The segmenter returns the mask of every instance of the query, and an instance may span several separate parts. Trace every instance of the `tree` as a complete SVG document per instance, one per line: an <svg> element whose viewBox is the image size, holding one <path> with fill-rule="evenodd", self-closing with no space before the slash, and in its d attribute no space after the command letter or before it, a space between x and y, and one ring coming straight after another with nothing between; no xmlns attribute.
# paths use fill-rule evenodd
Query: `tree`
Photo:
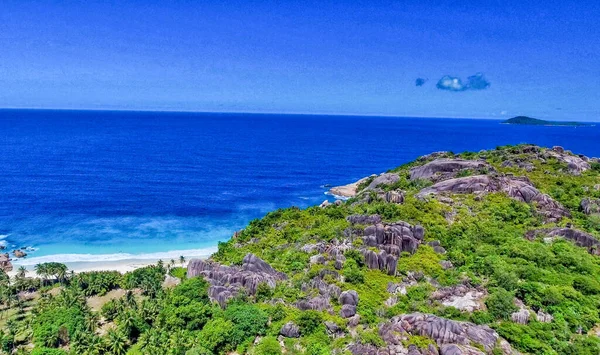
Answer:
<svg viewBox="0 0 600 355"><path fill-rule="evenodd" d="M179 257L179 261L182 267L183 267L183 266L186 261L185 257L183 255Z"/></svg>
<svg viewBox="0 0 600 355"><path fill-rule="evenodd" d="M125 355L127 351L127 339L124 334L119 331L114 329L110 329L107 333L106 342L106 347L111 355Z"/></svg>
<svg viewBox="0 0 600 355"><path fill-rule="evenodd" d="M17 278L21 278L21 279L25 277L28 271L24 266L20 266L18 269L17 274L16 273Z"/></svg>

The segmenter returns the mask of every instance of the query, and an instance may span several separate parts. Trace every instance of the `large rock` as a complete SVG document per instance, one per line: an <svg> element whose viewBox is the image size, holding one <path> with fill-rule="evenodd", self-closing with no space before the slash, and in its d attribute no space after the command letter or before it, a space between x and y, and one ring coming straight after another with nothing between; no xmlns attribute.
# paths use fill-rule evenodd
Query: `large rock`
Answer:
<svg viewBox="0 0 600 355"><path fill-rule="evenodd" d="M430 298L438 301L447 307L453 307L462 311L471 312L485 308L483 300L487 295L485 288L478 289L469 287L465 285L459 285L455 286L441 288L433 292Z"/></svg>
<svg viewBox="0 0 600 355"><path fill-rule="evenodd" d="M476 325L472 323L455 321L427 314L419 313L395 316L388 322L380 326L379 334L387 344L401 344L406 333L413 335L425 336L432 339L440 346L447 344L456 344L459 348L462 346L474 346L478 344L482 346L486 352L491 353L500 339L498 334L492 329L487 326L481 325ZM508 347L505 351L509 355L512 350Z"/></svg>
<svg viewBox="0 0 600 355"><path fill-rule="evenodd" d="M525 178L505 177L481 175L458 178L442 181L420 191L416 197L423 198L429 194L452 193L478 193L501 192L518 201L534 204L540 213L545 217L548 222L556 222L562 218L570 215L569 211L549 196L540 192Z"/></svg>
<svg viewBox="0 0 600 355"><path fill-rule="evenodd" d="M285 337L292 338L296 338L300 337L300 330L298 326L294 323L292 322L287 322L281 329L279 333Z"/></svg>
<svg viewBox="0 0 600 355"><path fill-rule="evenodd" d="M343 318L349 318L354 316L355 314L356 316L356 310L357 306L347 304L342 306L340 312L340 316Z"/></svg>
<svg viewBox="0 0 600 355"><path fill-rule="evenodd" d="M364 189L367 190L372 190L382 185L390 185L395 183L400 180L399 175L394 173L384 173L373 179L373 181Z"/></svg>
<svg viewBox="0 0 600 355"><path fill-rule="evenodd" d="M9 254L4 253L6 254L0 254L0 270L2 270L5 272L9 272L13 270L13 267Z"/></svg>
<svg viewBox="0 0 600 355"><path fill-rule="evenodd" d="M187 272L188 277L193 277L202 276L210 283L209 292L209 296L214 300L218 302L221 306L225 306L228 300L238 294L243 287L250 295L254 295L259 284L263 283L274 289L276 282L288 278L285 274L274 270L269 264L252 254L247 254L243 260L242 266L224 266L220 264L198 259L192 259L188 265Z"/></svg>
<svg viewBox="0 0 600 355"><path fill-rule="evenodd" d="M346 198L350 198L355 196L359 193L358 188L361 184L367 181L368 179L377 177L373 174L372 176L363 178L353 183L345 185L333 187L328 192L337 197Z"/></svg>
<svg viewBox="0 0 600 355"><path fill-rule="evenodd" d="M526 233L526 238L532 240L539 235L543 235L549 238L561 238L569 240L581 247L587 248L589 252L595 255L600 255L600 241L590 234L577 229L556 227L558 228L532 230Z"/></svg>
<svg viewBox="0 0 600 355"><path fill-rule="evenodd" d="M429 179L435 181L440 181L456 177L457 173L464 170L471 170L478 173L482 170L492 170L490 165L483 161L458 159L437 159L421 166L418 166L410 169L410 180L423 179Z"/></svg>
<svg viewBox="0 0 600 355"><path fill-rule="evenodd" d="M589 170L591 167L588 161L590 159L583 157L573 155L567 152L561 147L555 147L551 150L546 150L543 155L544 158L552 157L563 163L567 164L567 172L574 175L579 175L583 172Z"/></svg>
<svg viewBox="0 0 600 355"><path fill-rule="evenodd" d="M320 295L312 298L307 299L303 299L296 302L296 307L301 310L312 310L321 311L330 310L331 308L330 298L325 296Z"/></svg>
<svg viewBox="0 0 600 355"><path fill-rule="evenodd" d="M369 225L377 224L382 222L382 220L380 216L376 214L372 215L366 215L354 214L356 215L351 215L347 217L346 216L346 220L352 224Z"/></svg>
<svg viewBox="0 0 600 355"><path fill-rule="evenodd" d="M594 199L586 198L582 200L580 205L583 212L587 215L593 215L600 214L600 199Z"/></svg>
<svg viewBox="0 0 600 355"><path fill-rule="evenodd" d="M23 250L17 249L15 250L13 250L13 255L17 258L22 258L27 256L27 252L26 254Z"/></svg>
<svg viewBox="0 0 600 355"><path fill-rule="evenodd" d="M339 303L342 305L350 305L357 306L359 301L359 297L357 292L354 290L349 290L341 293L339 297Z"/></svg>

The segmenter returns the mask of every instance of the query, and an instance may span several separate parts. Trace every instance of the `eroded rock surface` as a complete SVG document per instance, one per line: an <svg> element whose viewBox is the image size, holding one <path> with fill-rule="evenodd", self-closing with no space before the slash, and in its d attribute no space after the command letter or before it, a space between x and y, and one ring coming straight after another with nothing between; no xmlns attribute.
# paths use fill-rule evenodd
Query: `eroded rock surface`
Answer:
<svg viewBox="0 0 600 355"><path fill-rule="evenodd" d="M414 253L424 238L424 231L423 227L419 225L413 226L405 222L401 221L393 223L382 223L380 216L376 215L369 216L363 215L353 215L348 218L348 222L364 225L370 223L374 223L364 228L363 233L363 242L366 247L376 247L379 251L377 252L367 248L361 250L367 266L372 269L379 269L386 272L390 275L394 275L396 271L398 259L402 251Z"/></svg>
<svg viewBox="0 0 600 355"><path fill-rule="evenodd" d="M11 262L11 260L9 254L5 253L4 254L0 254L0 270L2 270L5 272L9 272L13 270L13 266Z"/></svg>
<svg viewBox="0 0 600 355"><path fill-rule="evenodd" d="M292 338L296 338L300 337L300 330L298 326L294 323L292 322L287 322L281 329L279 333L285 337Z"/></svg>
<svg viewBox="0 0 600 355"><path fill-rule="evenodd" d="M211 284L208 291L210 298L216 301L222 306L225 306L228 300L238 294L242 287L251 295L255 294L259 284L264 283L273 289L276 285L276 282L288 278L285 274L275 270L267 263L253 254L247 254L243 260L242 266L225 266L220 264L198 259L191 260L188 266L187 273L188 277L202 276Z"/></svg>
<svg viewBox="0 0 600 355"><path fill-rule="evenodd" d="M476 325L472 323L455 321L427 314L419 313L395 316L388 322L383 324L379 330L379 334L387 344L401 344L405 337L404 334L418 335L427 337L432 339L440 346L447 344L453 344L459 347L464 346L472 346L479 344L484 348L486 352L491 353L500 339L499 335L492 329L487 326L481 325ZM504 349L505 353L510 354L513 350L509 347Z"/></svg>
<svg viewBox="0 0 600 355"><path fill-rule="evenodd" d="M545 217L548 222L556 222L562 218L570 215L567 209L547 195L542 193L531 184L528 179L511 177L499 176L479 175L459 178L442 181L420 191L416 197L423 198L429 194L452 193L479 193L502 192L514 199L523 202L534 204L539 212Z"/></svg>
<svg viewBox="0 0 600 355"><path fill-rule="evenodd" d="M572 241L578 246L587 248L589 252L595 255L600 255L600 241L590 234L574 228L559 228L541 229L530 231L526 234L526 238L532 240L539 235L543 235L549 238L563 238Z"/></svg>
<svg viewBox="0 0 600 355"><path fill-rule="evenodd" d="M457 173L466 170L471 170L476 172L493 170L490 165L483 161L478 160L450 159L445 158L435 160L421 166L410 169L410 180L423 179L427 179L435 181L441 181L456 177Z"/></svg>
<svg viewBox="0 0 600 355"><path fill-rule="evenodd" d="M600 199L594 199L586 198L582 200L580 205L583 212L587 215L593 215L600 214Z"/></svg>
<svg viewBox="0 0 600 355"><path fill-rule="evenodd" d="M441 288L433 292L430 298L434 300L437 300L447 307L453 307L462 311L471 312L485 308L483 301L483 299L488 295L484 288L479 289L477 288L472 288L465 285L460 285L456 286Z"/></svg>

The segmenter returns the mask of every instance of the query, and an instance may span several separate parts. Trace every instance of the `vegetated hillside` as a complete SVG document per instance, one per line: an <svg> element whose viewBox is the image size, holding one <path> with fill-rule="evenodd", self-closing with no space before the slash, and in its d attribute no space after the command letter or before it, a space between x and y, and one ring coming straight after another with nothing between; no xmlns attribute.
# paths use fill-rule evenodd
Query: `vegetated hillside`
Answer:
<svg viewBox="0 0 600 355"><path fill-rule="evenodd" d="M526 116L518 116L509 119L503 122L508 124L529 125L539 125L562 126L585 126L588 124L577 122L572 122L550 121L533 118Z"/></svg>
<svg viewBox="0 0 600 355"><path fill-rule="evenodd" d="M437 152L378 176L371 176L350 190L351 199L305 209L291 208L274 211L253 222L227 242L219 244L218 252L208 261L194 260L188 265L186 278L181 268L174 268L169 272L185 280L174 288L159 287L168 264L145 268L121 277L113 274L89 273L64 281L64 291L55 297L44 295L20 316L11 316L1 343L5 350L10 346L25 348L29 342L35 344L34 354L125 354L223 354L233 352L255 354L500 354L523 353L552 354L600 354L600 162L556 148L550 149L524 145L474 153ZM134 290L105 304L99 313L89 309L85 298L119 287Z"/></svg>

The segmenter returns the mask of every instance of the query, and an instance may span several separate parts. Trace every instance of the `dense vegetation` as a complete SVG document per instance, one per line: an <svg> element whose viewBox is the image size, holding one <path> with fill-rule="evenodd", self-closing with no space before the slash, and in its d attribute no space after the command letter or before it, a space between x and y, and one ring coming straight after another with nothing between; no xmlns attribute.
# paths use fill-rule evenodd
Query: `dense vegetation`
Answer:
<svg viewBox="0 0 600 355"><path fill-rule="evenodd" d="M566 240L523 237L528 231L556 226L572 226L596 237L600 237L600 215L583 213L580 206L582 198L600 198L600 167L595 163L579 176L568 173L566 164L555 159L533 159L523 146L498 148L492 151L457 155L465 159L484 159L500 174L527 176L534 186L569 209L571 216L554 223L545 222L534 205L516 201L501 193L453 195L451 203L434 198L416 198L416 194L432 182L409 180L409 169L424 162L413 162L392 170L401 178L391 185L379 186L385 191L404 191L404 203L387 203L372 192L329 207L289 208L270 212L264 218L255 220L228 242L220 244L212 260L227 265L241 265L245 254L253 253L289 277L272 288L262 283L254 295L241 293L229 301L225 309L211 301L208 294L209 284L202 278L186 278L184 269L161 263L123 275L113 272L92 272L71 275L57 264L39 266L41 280L29 278L23 273L11 280L0 272L0 282L0 353L37 354L172 354L199 355L236 353L263 354L315 354L345 353L349 343L369 344L378 347L385 345L377 328L393 316L415 312L433 314L445 318L489 325L519 352L545 354L600 354L600 257ZM445 255L423 242L414 254L403 253L398 262L396 276L368 268L362 254L354 248L346 252L344 265L338 271L331 262L311 263L309 258L317 253L301 251L304 245L338 241L349 238L346 233L351 226L345 217L357 214L379 214L387 223L400 220L425 227L425 242L439 241L446 251ZM301 287L316 276L324 274L323 280L344 290L356 290L360 298L357 311L361 323L351 331L347 320L340 316L341 305L332 299L333 312L309 310L301 312L295 305L297 301L314 295L315 291ZM473 312L463 311L431 298L436 289L462 284L485 290L482 308ZM386 305L388 283L400 283L407 275L419 275L393 305ZM552 315L552 322L542 322L532 318L525 324L516 323L510 316L519 309L518 302L531 311ZM299 325L300 338L278 338L283 325L289 322ZM424 336L411 336L405 343L425 348L434 341ZM183 281L171 289L162 285L166 273L179 277ZM89 305L92 298L111 296L98 310ZM532 163L527 169L505 163L509 159ZM324 323L337 325L339 332L334 337ZM358 248L362 246L362 238L351 238L350 243ZM459 177L482 173L478 171L461 171ZM441 261L449 261L454 266L446 269Z"/></svg>
<svg viewBox="0 0 600 355"><path fill-rule="evenodd" d="M525 116L518 116L507 120L502 123L512 124L529 125L564 126L585 126L588 124L577 122L571 122L551 121L543 120L529 117Z"/></svg>

